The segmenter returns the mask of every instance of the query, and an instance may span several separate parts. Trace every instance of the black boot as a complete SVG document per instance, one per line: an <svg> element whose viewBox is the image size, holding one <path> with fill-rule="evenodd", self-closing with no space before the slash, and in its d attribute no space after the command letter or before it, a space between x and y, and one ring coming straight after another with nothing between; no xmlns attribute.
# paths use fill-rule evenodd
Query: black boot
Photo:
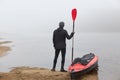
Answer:
<svg viewBox="0 0 120 80"><path fill-rule="evenodd" d="M63 72L67 72L68 71L64 70L64 60L62 60L61 65L61 70L59 71Z"/></svg>
<svg viewBox="0 0 120 80"><path fill-rule="evenodd" d="M64 72L68 72L66 70L62 69L59 71Z"/></svg>

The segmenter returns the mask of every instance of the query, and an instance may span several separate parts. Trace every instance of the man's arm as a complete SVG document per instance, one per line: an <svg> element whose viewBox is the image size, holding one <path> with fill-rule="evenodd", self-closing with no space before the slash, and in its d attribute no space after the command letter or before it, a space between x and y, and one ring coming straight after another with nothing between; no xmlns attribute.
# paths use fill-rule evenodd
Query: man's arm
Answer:
<svg viewBox="0 0 120 80"><path fill-rule="evenodd" d="M67 39L71 39L73 37L74 33L73 31L69 36L67 32L68 31L65 31Z"/></svg>
<svg viewBox="0 0 120 80"><path fill-rule="evenodd" d="M53 33L53 46L55 46L55 30Z"/></svg>

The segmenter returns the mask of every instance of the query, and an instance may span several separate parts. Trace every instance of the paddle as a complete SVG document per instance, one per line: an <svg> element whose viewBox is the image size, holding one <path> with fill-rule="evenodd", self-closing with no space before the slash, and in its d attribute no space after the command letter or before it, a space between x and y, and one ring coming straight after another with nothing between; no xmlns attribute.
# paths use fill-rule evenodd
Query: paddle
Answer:
<svg viewBox="0 0 120 80"><path fill-rule="evenodd" d="M75 21L77 13L77 9L75 8L73 9L72 10L72 14L73 26L73 33L74 31ZM73 62L73 58L74 46L74 37L73 35L72 42L72 55L71 62Z"/></svg>

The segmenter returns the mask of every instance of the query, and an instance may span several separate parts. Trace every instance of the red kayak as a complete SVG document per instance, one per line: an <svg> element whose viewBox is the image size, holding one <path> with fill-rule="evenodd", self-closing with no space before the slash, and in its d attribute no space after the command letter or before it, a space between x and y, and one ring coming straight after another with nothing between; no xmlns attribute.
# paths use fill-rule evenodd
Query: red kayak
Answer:
<svg viewBox="0 0 120 80"><path fill-rule="evenodd" d="M96 54L91 53L89 54L84 55L82 58L75 58L73 62L69 67L68 71L70 72L71 76L71 78L76 78L83 74L84 74L92 70L98 66L98 56L94 55Z"/></svg>

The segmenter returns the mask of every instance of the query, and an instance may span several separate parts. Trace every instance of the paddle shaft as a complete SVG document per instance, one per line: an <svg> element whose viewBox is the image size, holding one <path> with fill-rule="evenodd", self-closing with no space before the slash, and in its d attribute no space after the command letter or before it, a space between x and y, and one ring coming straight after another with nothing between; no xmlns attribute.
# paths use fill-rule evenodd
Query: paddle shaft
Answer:
<svg viewBox="0 0 120 80"><path fill-rule="evenodd" d="M72 42L72 55L71 62L73 62L73 58L74 48L74 37L73 35ZM73 20L73 33L74 31L75 22Z"/></svg>
<svg viewBox="0 0 120 80"><path fill-rule="evenodd" d="M75 21L77 13L77 9L75 8L73 9L72 10L72 14L73 26L73 33L74 31ZM72 53L71 64L73 62L73 58L74 48L74 37L73 35L72 42Z"/></svg>

